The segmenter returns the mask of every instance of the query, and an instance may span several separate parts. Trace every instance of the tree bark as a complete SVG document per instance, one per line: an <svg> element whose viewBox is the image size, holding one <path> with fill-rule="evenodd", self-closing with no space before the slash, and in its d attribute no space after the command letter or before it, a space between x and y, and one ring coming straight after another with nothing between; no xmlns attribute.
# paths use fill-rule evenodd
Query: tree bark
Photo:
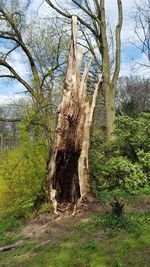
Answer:
<svg viewBox="0 0 150 267"><path fill-rule="evenodd" d="M67 202L76 203L79 198L90 192L89 179L89 169L88 158L90 143L90 139L94 112L98 96L100 81L96 86L93 96L92 104L86 100L87 92L87 85L86 85L90 63L86 65L81 80L80 77L80 68L83 56L82 52L77 49L77 16L72 16L72 35L68 59L67 69L62 94L61 102L58 108L58 118L55 136L53 155L50 163L49 170L50 193L50 197L53 202L56 210L56 203L63 203Z"/></svg>
<svg viewBox="0 0 150 267"><path fill-rule="evenodd" d="M121 32L123 15L122 12L122 2L121 0L117 0L118 8L118 23L116 27L116 36L115 41L116 41L115 62L115 67L112 79L111 77L110 62L109 54L109 50L107 36L106 18L105 11L105 2L106 1L102 0L100 1L99 12L99 18L101 35L100 36L100 43L102 59L102 68L103 84L105 100L105 109L106 117L105 121L106 131L106 137L107 141L111 141L114 137L115 114L115 95L117 83L118 75L119 77L120 65L120 57L121 51L120 53L121 45Z"/></svg>

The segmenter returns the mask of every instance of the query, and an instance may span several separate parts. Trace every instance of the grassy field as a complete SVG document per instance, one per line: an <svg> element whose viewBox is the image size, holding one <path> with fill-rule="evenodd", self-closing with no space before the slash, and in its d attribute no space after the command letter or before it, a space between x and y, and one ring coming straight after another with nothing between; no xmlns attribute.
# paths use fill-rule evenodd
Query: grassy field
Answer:
<svg viewBox="0 0 150 267"><path fill-rule="evenodd" d="M84 217L86 218L80 217L62 219L48 223L39 223L31 225L30 230L30 238L24 235L22 230L27 226L22 222L11 218L0 221L0 246L14 243L17 240L23 240L22 244L14 249L9 251L0 253L0 267L54 267L131 267L150 267L150 213L145 211L143 214L136 212L131 212L118 219L113 217L111 214L101 214L97 213Z"/></svg>

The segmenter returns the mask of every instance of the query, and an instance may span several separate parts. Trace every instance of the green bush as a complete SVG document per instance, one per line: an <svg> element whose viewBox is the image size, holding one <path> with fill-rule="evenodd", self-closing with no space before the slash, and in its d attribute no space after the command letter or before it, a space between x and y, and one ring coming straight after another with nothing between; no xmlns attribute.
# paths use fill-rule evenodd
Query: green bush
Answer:
<svg viewBox="0 0 150 267"><path fill-rule="evenodd" d="M143 172L139 164L137 163L134 164L126 158L125 158L121 156L120 157L109 159L102 168L102 174L106 181L106 187L112 189L116 188L117 187L129 192L132 193L140 187L141 187L146 184L147 181L146 176Z"/></svg>
<svg viewBox="0 0 150 267"><path fill-rule="evenodd" d="M146 174L148 179L150 179L150 152L147 152L147 153L142 150L139 150L137 154L138 158L138 160L143 169L144 173Z"/></svg>
<svg viewBox="0 0 150 267"><path fill-rule="evenodd" d="M112 192L110 200L112 207L114 207L115 202L117 206L120 202L120 209L124 202L124 193L129 194L134 194L141 188L149 185L150 162L150 154L149 150L150 146L149 138L150 134L150 127L149 123L150 115L149 113L142 113L139 117L135 119L127 116L118 116L116 124L117 126L115 132L116 135L114 141L107 143L106 142L102 144L101 139L97 135L93 137L91 150L90 155L90 169L91 183L93 191L96 196L100 195L102 190L108 191Z"/></svg>
<svg viewBox="0 0 150 267"><path fill-rule="evenodd" d="M42 198L44 194L46 194L44 186L45 182L46 172L45 174L46 168L45 164L46 160L46 152L43 146L36 142L36 144L28 138L28 140L24 141L19 147L12 151L11 151L6 155L1 168L0 185L0 213L2 217L2 215L13 214L14 216L23 217L27 216L29 212L34 206L38 198Z"/></svg>
<svg viewBox="0 0 150 267"><path fill-rule="evenodd" d="M145 153L150 151L150 122L150 113L142 113L139 117L135 119L127 116L119 116L116 121L116 126L117 124L116 131L116 144L118 147L121 155L126 156L133 162L137 161L138 157L137 156L137 152L142 149Z"/></svg>

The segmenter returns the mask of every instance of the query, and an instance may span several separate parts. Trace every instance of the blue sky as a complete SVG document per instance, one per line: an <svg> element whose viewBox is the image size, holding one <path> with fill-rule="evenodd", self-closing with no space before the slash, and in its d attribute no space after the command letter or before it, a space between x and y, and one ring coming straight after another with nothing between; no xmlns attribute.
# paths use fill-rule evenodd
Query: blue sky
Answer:
<svg viewBox="0 0 150 267"><path fill-rule="evenodd" d="M9 81L3 80L4 81L0 81L0 95L7 96L11 96L11 97L15 95L25 91L25 89L21 84L16 81L12 80Z"/></svg>
<svg viewBox="0 0 150 267"><path fill-rule="evenodd" d="M124 20L122 34L122 45L121 64L121 68L120 75L122 75L139 74L135 72L133 73L132 65L133 59L141 61L146 60L140 52L136 47L130 44L130 39L134 44L134 42L138 42L133 38L135 37L132 37L131 30L128 24L128 17L129 11L133 3L133 0L123 0L124 14ZM21 92L25 91L25 89L16 81L8 81L0 79L0 97L7 96L11 96L11 97ZM111 0L111 7L110 4L110 0L106 0L106 5L108 14L113 25L114 24L115 25L117 21L116 7L116 0ZM25 63L22 57L19 53L16 53L15 57L16 57L15 67L22 77L27 77L27 70L25 67ZM46 15L49 9L50 8L43 5L39 10L39 14L42 15ZM37 0L36 2L37 8L39 5L41 0ZM35 5L33 11L30 15L35 14ZM3 48L6 47L6 42L3 42ZM141 74L146 75L143 71ZM2 46L0 46L1 50ZM35 0L34 1L33 3L35 3Z"/></svg>
<svg viewBox="0 0 150 267"><path fill-rule="evenodd" d="M128 44L124 44L123 46L122 44L122 53L121 60L123 64L125 63L129 64L127 63L130 63L131 60L138 59L141 57L141 53L140 53L139 49L138 49L134 46L131 44L132 45Z"/></svg>

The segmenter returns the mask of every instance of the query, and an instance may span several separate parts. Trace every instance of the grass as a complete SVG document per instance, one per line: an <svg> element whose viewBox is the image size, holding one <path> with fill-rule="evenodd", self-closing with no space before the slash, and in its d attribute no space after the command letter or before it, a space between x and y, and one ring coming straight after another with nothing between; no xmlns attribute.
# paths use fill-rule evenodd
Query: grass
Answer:
<svg viewBox="0 0 150 267"><path fill-rule="evenodd" d="M128 225L122 224L122 219L116 220L109 214L91 217L89 221L81 222L76 221L69 225L68 232L65 237L55 240L53 239L46 245L37 248L37 242L29 242L14 250L0 254L0 267L20 267L88 267L150 267L150 252L150 214L148 213L143 215L134 214L126 215L123 219ZM6 226L3 225L2 233L12 230L15 231L14 235L16 235L16 231L20 227L18 223L12 220L10 223L7 222ZM136 233L138 228L138 234Z"/></svg>
<svg viewBox="0 0 150 267"><path fill-rule="evenodd" d="M5 217L7 218L0 219L0 247L13 243L19 238L19 234L20 230L23 226L24 225L23 221L19 220L17 220L13 217Z"/></svg>

